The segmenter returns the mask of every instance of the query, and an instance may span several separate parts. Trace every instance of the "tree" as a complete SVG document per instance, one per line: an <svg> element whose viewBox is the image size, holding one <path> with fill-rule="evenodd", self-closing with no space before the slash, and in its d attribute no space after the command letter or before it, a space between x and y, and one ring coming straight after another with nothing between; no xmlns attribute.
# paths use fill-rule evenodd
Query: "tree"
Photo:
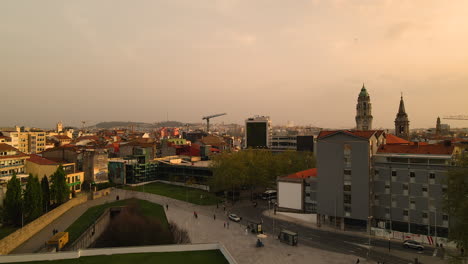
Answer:
<svg viewBox="0 0 468 264"><path fill-rule="evenodd" d="M54 173L51 178L51 184L50 188L51 200L52 200L58 205L62 204L68 200L69 198L70 191L66 181L66 174L61 165Z"/></svg>
<svg viewBox="0 0 468 264"><path fill-rule="evenodd" d="M220 190L236 189L242 186L259 187L270 187L275 184L277 177L315 167L315 160L313 154L309 152L286 151L279 154L274 154L270 151L266 150L257 150L249 149L238 152L226 152L214 157L211 165L213 169L213 177L210 183L213 189Z"/></svg>
<svg viewBox="0 0 468 264"><path fill-rule="evenodd" d="M50 211L50 202L51 198L50 189L48 178L45 174L41 181L42 197L42 204L43 212L48 212L49 209Z"/></svg>
<svg viewBox="0 0 468 264"><path fill-rule="evenodd" d="M464 154L457 159L455 167L449 170L447 177L447 191L444 195L444 210L450 217L450 224L449 239L457 244L458 248L468 249L468 154Z"/></svg>
<svg viewBox="0 0 468 264"><path fill-rule="evenodd" d="M22 226L22 192L20 180L17 178L15 172L12 177L7 184L7 189L4 202L5 212L5 221L10 224L17 226Z"/></svg>
<svg viewBox="0 0 468 264"><path fill-rule="evenodd" d="M24 194L24 202L25 218L26 222L32 221L41 216L43 211L42 204L42 193L41 186L39 182L38 177L35 177L31 174L29 174L28 180Z"/></svg>

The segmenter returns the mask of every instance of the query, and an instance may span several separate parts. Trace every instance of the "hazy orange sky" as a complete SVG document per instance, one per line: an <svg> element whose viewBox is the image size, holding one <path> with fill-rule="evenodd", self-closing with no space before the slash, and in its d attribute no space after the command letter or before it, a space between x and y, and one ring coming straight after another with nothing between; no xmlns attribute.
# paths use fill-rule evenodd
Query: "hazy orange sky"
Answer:
<svg viewBox="0 0 468 264"><path fill-rule="evenodd" d="M353 127L357 96L364 81L371 97L375 128L392 128L402 91L411 127L434 127L437 116L468 113L468 0L441 0L310 0L306 1L246 0L184 0L118 1L114 0L66 1L36 1L6 0L0 2L0 126L22 125L51 127L60 119L67 125L78 125L80 120L95 122L116 120L154 122L168 119L186 122L201 122L201 116L227 111L228 115L215 120L242 124L245 118L254 115L270 115L274 124L285 124L289 120L295 123L322 127L343 128ZM452 127L468 127L468 121L450 121Z"/></svg>

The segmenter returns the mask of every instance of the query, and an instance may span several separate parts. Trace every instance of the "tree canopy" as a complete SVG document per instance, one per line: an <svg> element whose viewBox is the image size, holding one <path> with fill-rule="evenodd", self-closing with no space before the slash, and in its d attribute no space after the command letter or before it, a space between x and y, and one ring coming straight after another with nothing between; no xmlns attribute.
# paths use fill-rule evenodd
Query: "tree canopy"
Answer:
<svg viewBox="0 0 468 264"><path fill-rule="evenodd" d="M41 188L43 212L48 212L50 209L50 202L51 198L50 189L48 178L45 174L41 181Z"/></svg>
<svg viewBox="0 0 468 264"><path fill-rule="evenodd" d="M5 213L4 218L6 222L16 226L22 226L22 192L20 180L16 176L16 174L13 174L12 178L8 181L7 185L7 189L4 202Z"/></svg>
<svg viewBox="0 0 468 264"><path fill-rule="evenodd" d="M50 188L51 200L52 200L57 204L61 204L65 202L69 199L70 190L68 184L67 186L66 178L66 174L61 165L51 177L51 183Z"/></svg>
<svg viewBox="0 0 468 264"><path fill-rule="evenodd" d="M444 208L450 217L450 226L449 239L453 241L461 248L468 249L468 154L464 154L458 159L455 167L449 170L447 177L447 191L444 195Z"/></svg>
<svg viewBox="0 0 468 264"><path fill-rule="evenodd" d="M212 168L214 174L210 184L214 190L223 190L231 188L237 188L242 186L261 187L270 187L274 185L277 177L315 167L315 160L313 153L307 152L287 151L279 153L273 153L267 150L257 150L249 149L244 151L234 152L225 152L213 157Z"/></svg>
<svg viewBox="0 0 468 264"><path fill-rule="evenodd" d="M26 185L26 188L24 192L24 202L25 218L26 222L32 221L41 216L43 211L42 198L42 194L41 185L39 181L38 177L35 177L31 174L29 174L28 181Z"/></svg>

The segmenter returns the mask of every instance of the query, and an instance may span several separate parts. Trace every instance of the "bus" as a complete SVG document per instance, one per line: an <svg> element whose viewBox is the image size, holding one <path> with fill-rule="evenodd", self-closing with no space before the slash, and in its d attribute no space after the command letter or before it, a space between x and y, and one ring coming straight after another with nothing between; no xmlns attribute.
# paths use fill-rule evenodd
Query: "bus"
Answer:
<svg viewBox="0 0 468 264"><path fill-rule="evenodd" d="M275 190L269 190L265 191L262 195L262 199L264 200L268 200L275 199L277 198L277 191Z"/></svg>

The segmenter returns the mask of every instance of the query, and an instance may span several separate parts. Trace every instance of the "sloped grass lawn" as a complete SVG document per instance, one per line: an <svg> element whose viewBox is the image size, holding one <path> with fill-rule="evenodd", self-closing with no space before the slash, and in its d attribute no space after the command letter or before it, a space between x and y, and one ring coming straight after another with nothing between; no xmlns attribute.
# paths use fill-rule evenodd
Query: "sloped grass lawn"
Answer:
<svg viewBox="0 0 468 264"><path fill-rule="evenodd" d="M4 239L2 238L6 237L18 229L20 228L16 227L4 225L5 226L0 227L0 239Z"/></svg>
<svg viewBox="0 0 468 264"><path fill-rule="evenodd" d="M164 224L167 229L168 225L168 222L165 214L164 209L161 205L152 203L146 201L134 199L127 199L104 204L96 206L90 208L83 214L71 225L64 231L69 233L69 240L68 244L72 243L93 224L103 213L107 208L120 206L124 206L132 201L137 201L141 208L145 216L154 217L158 218L162 224Z"/></svg>
<svg viewBox="0 0 468 264"><path fill-rule="evenodd" d="M123 189L136 191L150 193L154 194L168 197L179 200L188 202L199 205L213 205L219 203L221 200L212 193L198 189L156 182L148 184L134 187L128 186L122 186Z"/></svg>
<svg viewBox="0 0 468 264"><path fill-rule="evenodd" d="M128 254L82 257L78 259L74 259L51 261L45 261L25 262L23 263L36 264L100 264L104 263L121 264L135 263L142 264L152 264L156 263L167 264L165 263L174 264L183 264L187 263L194 264L227 264L228 262L219 250L209 250L205 251L198 251L176 252L152 253L146 253Z"/></svg>

